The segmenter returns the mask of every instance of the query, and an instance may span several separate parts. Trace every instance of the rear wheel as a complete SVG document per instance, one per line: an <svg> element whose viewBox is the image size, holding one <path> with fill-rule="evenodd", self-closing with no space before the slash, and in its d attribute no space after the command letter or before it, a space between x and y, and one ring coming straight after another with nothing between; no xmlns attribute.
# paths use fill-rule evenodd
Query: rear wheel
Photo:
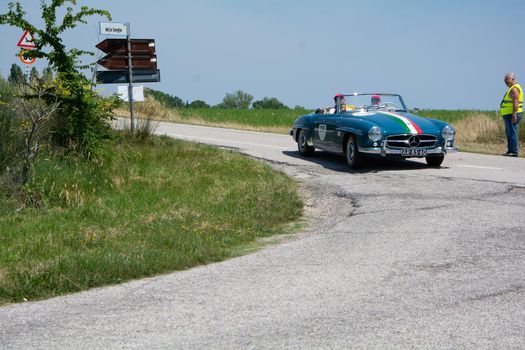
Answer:
<svg viewBox="0 0 525 350"><path fill-rule="evenodd" d="M444 160L444 155L442 154L438 156L427 156L426 159L428 166L435 167L440 167L440 166Z"/></svg>
<svg viewBox="0 0 525 350"><path fill-rule="evenodd" d="M305 157L311 156L314 154L315 148L312 146L308 145L308 142L305 130L300 128L297 143L298 141L298 147L299 153L303 156L307 156Z"/></svg>
<svg viewBox="0 0 525 350"><path fill-rule="evenodd" d="M357 169L362 166L363 162L364 162L363 155L359 152L355 135L349 135L345 147L345 155L348 166L352 169Z"/></svg>

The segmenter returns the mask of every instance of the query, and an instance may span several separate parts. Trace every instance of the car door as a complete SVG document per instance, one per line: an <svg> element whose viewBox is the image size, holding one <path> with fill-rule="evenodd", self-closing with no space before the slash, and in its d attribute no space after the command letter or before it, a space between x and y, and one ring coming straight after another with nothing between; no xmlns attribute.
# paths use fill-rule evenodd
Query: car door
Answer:
<svg viewBox="0 0 525 350"><path fill-rule="evenodd" d="M313 135L314 147L325 150L329 150L327 136L326 138L327 128L327 121L330 117L330 115L320 115L315 118L313 125L314 129Z"/></svg>
<svg viewBox="0 0 525 350"><path fill-rule="evenodd" d="M326 118L326 127L325 146L327 150L338 153L342 152L342 145L341 147L342 139L341 132L337 131L338 128L341 127L342 120L343 118L341 114L335 114Z"/></svg>

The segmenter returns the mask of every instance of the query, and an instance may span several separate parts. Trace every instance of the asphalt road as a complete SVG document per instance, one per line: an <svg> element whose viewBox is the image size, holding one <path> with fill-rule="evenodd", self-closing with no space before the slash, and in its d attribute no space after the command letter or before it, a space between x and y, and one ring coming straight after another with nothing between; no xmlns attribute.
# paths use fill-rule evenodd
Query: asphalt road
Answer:
<svg viewBox="0 0 525 350"><path fill-rule="evenodd" d="M441 169L430 169L422 161L374 162L365 170L349 173L342 158L319 152L311 159L301 159L290 136L160 123L157 133L228 147L270 162L277 168L301 180L307 201L306 213L311 229L278 244L271 245L258 252L223 262L180 272L39 302L29 302L0 308L0 349L525 349L525 159L459 153L448 155Z"/></svg>

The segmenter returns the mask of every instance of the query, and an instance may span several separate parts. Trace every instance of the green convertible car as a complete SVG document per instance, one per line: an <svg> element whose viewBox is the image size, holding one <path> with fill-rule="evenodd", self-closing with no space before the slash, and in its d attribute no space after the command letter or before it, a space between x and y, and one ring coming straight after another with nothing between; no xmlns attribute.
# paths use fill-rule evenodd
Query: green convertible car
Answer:
<svg viewBox="0 0 525 350"><path fill-rule="evenodd" d="M334 107L319 109L313 113L299 117L295 120L290 134L297 143L300 154L304 156L312 156L317 149L344 155L349 166L354 169L362 166L366 158L380 157L397 158L424 157L429 166L439 167L442 163L447 152L457 151L454 145L455 130L444 121L417 116L409 113L401 96L396 94L366 93L354 93L349 95L337 94L334 98Z"/></svg>

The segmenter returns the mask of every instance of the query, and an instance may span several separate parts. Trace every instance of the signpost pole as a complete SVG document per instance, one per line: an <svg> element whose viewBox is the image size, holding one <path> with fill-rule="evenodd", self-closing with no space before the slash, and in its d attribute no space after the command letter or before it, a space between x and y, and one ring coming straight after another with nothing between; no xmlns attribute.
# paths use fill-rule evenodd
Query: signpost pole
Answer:
<svg viewBox="0 0 525 350"><path fill-rule="evenodd" d="M127 48L128 70L128 78L129 82L128 87L128 94L130 109L130 130L132 135L134 135L135 125L134 111L133 100L133 85L132 56L131 46L130 31L130 25L131 24L127 23Z"/></svg>

